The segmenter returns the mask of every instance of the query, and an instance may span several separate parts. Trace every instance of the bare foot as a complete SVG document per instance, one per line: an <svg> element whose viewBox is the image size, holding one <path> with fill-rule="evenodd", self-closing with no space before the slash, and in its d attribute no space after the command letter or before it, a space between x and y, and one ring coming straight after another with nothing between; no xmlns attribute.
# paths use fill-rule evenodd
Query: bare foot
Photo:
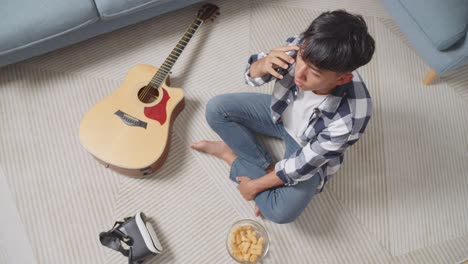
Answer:
<svg viewBox="0 0 468 264"><path fill-rule="evenodd" d="M255 205L255 216L257 217L261 217L263 219L264 218L260 211L260 208L259 210L258 205Z"/></svg>
<svg viewBox="0 0 468 264"><path fill-rule="evenodd" d="M198 151L204 152L208 154L210 154L222 159L230 165L231 165L233 161L237 158L237 155L232 151L228 145L221 141L208 141L204 140L204 141L197 142L190 145L190 147Z"/></svg>

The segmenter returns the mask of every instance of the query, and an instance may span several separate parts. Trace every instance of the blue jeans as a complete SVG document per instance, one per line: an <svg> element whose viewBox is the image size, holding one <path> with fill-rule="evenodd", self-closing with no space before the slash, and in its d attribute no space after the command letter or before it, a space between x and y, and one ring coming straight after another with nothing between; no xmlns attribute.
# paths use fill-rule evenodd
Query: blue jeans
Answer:
<svg viewBox="0 0 468 264"><path fill-rule="evenodd" d="M272 162L272 158L256 139L255 133L283 139L286 147L284 157L286 158L302 147L287 133L282 124L276 124L271 120L270 107L271 95L255 93L237 93L216 96L209 101L206 108L206 119L211 127L234 152L238 157L232 164L229 177L235 182L237 176L245 176L254 179L264 176L268 167ZM256 196L255 201L264 217L275 223L288 223L294 221L304 210L314 195L320 182L320 176L316 175L307 180L292 186L282 186L265 190Z"/></svg>

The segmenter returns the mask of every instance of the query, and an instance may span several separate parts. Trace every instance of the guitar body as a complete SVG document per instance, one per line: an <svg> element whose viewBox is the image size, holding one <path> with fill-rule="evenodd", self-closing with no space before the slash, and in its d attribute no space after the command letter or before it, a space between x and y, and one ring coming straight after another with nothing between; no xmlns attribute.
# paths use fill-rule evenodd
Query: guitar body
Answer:
<svg viewBox="0 0 468 264"><path fill-rule="evenodd" d="M85 114L80 125L80 140L85 149L102 163L120 173L132 176L139 176L150 175L160 168L165 160L169 151L170 135L171 128L176 117L184 109L184 93L182 89L169 87L169 80L165 79L159 90L159 94L153 102L145 103L140 100L138 94L141 93L157 72L158 68L148 65L139 64L130 70L121 86L113 93L98 103Z"/></svg>

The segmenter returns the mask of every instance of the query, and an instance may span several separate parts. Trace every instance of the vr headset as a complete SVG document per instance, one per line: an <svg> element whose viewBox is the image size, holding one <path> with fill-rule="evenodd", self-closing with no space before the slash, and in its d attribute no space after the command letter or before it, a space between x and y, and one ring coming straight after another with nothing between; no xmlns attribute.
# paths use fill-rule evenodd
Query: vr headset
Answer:
<svg viewBox="0 0 468 264"><path fill-rule="evenodd" d="M106 232L101 232L99 236L101 244L117 251L121 252L124 256L128 257L128 264L138 263L142 263L147 257L161 254L163 249L152 226L146 221L146 217L144 213L138 212L135 216L124 218L124 221L117 221L112 229Z"/></svg>

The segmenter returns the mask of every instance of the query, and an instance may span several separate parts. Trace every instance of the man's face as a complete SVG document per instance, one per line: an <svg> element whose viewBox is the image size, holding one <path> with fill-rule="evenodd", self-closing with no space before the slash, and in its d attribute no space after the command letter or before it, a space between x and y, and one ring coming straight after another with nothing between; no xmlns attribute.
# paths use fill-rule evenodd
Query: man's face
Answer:
<svg viewBox="0 0 468 264"><path fill-rule="evenodd" d="M296 64L295 69L294 80L298 88L304 91L313 91L318 94L328 94L337 86L351 81L353 76L352 73L338 73L326 70L321 70L316 67L312 65L309 65L302 59L301 52L299 51L296 58Z"/></svg>

